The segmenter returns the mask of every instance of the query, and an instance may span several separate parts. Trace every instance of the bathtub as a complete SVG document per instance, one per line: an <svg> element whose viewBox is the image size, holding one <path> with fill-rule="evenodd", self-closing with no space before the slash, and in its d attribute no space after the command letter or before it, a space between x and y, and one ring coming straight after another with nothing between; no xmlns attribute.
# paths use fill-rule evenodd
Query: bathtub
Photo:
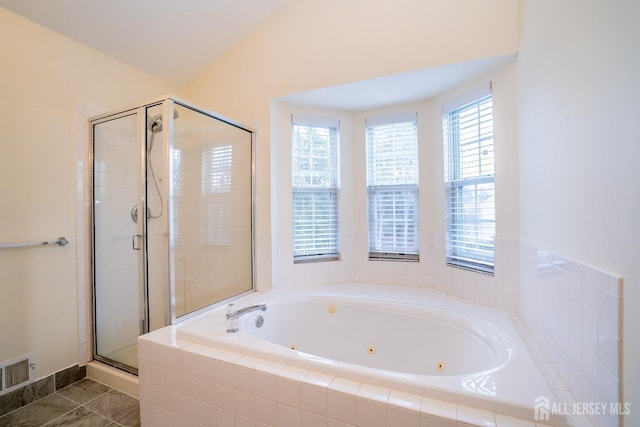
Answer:
<svg viewBox="0 0 640 427"><path fill-rule="evenodd" d="M355 295L352 287L349 293L342 288L324 288L256 293L234 301L235 308L266 303L266 311L255 311L240 318L238 333L226 333L225 306L203 315L177 328L177 339L222 349L359 382L465 405L529 420L534 416L534 401L541 396L553 397L550 390L507 315L501 312L463 303L456 305L428 298L408 298L390 303L387 296L376 298ZM565 420L551 419L560 426Z"/></svg>

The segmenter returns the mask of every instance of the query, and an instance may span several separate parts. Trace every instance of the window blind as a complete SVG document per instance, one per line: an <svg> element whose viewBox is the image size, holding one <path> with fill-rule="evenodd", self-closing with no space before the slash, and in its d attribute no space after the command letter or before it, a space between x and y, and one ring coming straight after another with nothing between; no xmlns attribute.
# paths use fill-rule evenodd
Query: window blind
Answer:
<svg viewBox="0 0 640 427"><path fill-rule="evenodd" d="M446 237L447 257L448 264L493 274L494 268L495 213L495 176L492 96L489 88L483 93L475 93L480 97L473 100L464 99L464 105L448 105L443 112L445 140Z"/></svg>
<svg viewBox="0 0 640 427"><path fill-rule="evenodd" d="M232 171L232 145L208 146L202 149L202 195L200 236L202 244L214 246L228 246L230 241L230 226L231 220L230 215Z"/></svg>
<svg viewBox="0 0 640 427"><path fill-rule="evenodd" d="M181 215L182 210L183 180L183 175L181 153L181 149L172 148L170 152L171 153L172 169L172 197L173 203L170 204L172 219L174 225L173 230L173 242L175 246L181 246L181 232L183 225Z"/></svg>
<svg viewBox="0 0 640 427"><path fill-rule="evenodd" d="M202 163L202 190L204 194L227 192L231 192L231 177L232 155L232 145L224 146L208 146L203 150Z"/></svg>
<svg viewBox="0 0 640 427"><path fill-rule="evenodd" d="M293 254L295 262L337 259L339 255L338 228L338 122L326 119L303 117L294 117L292 121L292 175L293 235Z"/></svg>
<svg viewBox="0 0 640 427"><path fill-rule="evenodd" d="M369 119L366 122L367 170L369 257L378 260L418 260L418 169L417 146L417 117L415 113Z"/></svg>

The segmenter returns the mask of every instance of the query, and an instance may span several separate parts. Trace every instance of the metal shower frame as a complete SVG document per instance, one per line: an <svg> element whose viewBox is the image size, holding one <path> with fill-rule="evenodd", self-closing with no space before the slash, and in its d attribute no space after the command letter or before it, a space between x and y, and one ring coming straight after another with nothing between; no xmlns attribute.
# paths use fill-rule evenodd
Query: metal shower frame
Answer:
<svg viewBox="0 0 640 427"><path fill-rule="evenodd" d="M255 233L256 167L256 130L209 110L196 106L192 103L172 95L164 95L135 106L105 113L88 118L89 126L89 159L91 184L90 188L91 198L91 214L89 220L91 233L90 240L91 255L90 259L92 300L92 332L93 338L92 354L94 359L137 375L137 369L104 357L97 354L97 341L95 316L96 312L95 289L96 282L95 259L95 228L94 211L95 199L94 142L93 129L94 125L133 114L137 114L137 141L146 141L147 123L147 109L156 106L162 106L162 116L169 119L163 121L162 144L165 149L165 158L170 159L170 152L173 147L174 117L173 113L175 105L189 109L250 133L251 139L251 289L180 316L176 316L175 301L175 272L173 220L173 213L169 206L173 196L173 186L168 184L167 202L165 219L169 237L168 246L168 286L165 292L164 325L175 324L233 300L256 290ZM138 199L139 203L137 229L140 237L145 237L139 239L141 254L138 258L140 293L140 312L142 316L141 335L150 332L149 317L149 299L147 235L147 221L139 219L146 216L147 202L144 190L146 183L147 151L145 142L140 145L138 188ZM173 176L173 162L168 161L168 176Z"/></svg>

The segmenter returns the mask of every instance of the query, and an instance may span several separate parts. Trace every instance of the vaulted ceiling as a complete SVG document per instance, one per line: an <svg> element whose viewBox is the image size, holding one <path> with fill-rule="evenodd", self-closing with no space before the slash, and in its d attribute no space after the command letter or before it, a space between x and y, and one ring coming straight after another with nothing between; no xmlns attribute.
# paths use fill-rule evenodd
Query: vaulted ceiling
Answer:
<svg viewBox="0 0 640 427"><path fill-rule="evenodd" d="M185 85L231 46L285 4L285 0L69 0L0 0L1 6L66 36L179 86Z"/></svg>
<svg viewBox="0 0 640 427"><path fill-rule="evenodd" d="M179 86L185 86L228 49L286 4L287 0L0 0L0 6L153 75ZM345 84L287 96L283 99L292 102L345 110L358 110L428 98L453 87L461 82L500 66L513 58L512 54L482 59Z"/></svg>

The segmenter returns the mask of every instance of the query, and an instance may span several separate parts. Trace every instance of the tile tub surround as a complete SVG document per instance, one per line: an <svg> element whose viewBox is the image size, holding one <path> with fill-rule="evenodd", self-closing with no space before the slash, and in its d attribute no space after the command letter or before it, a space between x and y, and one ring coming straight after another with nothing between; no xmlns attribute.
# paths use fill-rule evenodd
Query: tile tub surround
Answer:
<svg viewBox="0 0 640 427"><path fill-rule="evenodd" d="M420 232L420 262L389 262L369 261L368 257L354 256L358 253L365 253L368 246L368 235L359 233L347 233L342 237L342 261L293 264L291 256L292 250L290 236L279 236L275 239L278 250L274 252L275 288L291 287L298 288L354 282L372 284L383 284L404 287L432 288L446 292L487 307L499 309L513 316L518 316L519 241L515 239L496 237L495 242L495 274L487 275L446 265L446 237L444 233Z"/></svg>
<svg viewBox="0 0 640 427"><path fill-rule="evenodd" d="M535 426L533 422L509 417L476 408L339 377L266 360L235 352L182 340L176 338L176 327L168 327L139 338L141 419L143 425L154 426L187 425L207 425L298 426L421 426ZM396 286L374 286L377 298L411 301L427 298L443 307L472 305L457 297L432 289L400 288ZM372 285L355 284L349 293L367 290L370 296Z"/></svg>
<svg viewBox="0 0 640 427"><path fill-rule="evenodd" d="M553 387L559 402L621 402L622 375L620 359L622 342L622 278L618 276L521 242L520 249L520 317L548 359L548 366L557 372L566 388ZM595 427L619 426L619 418L606 414L589 416Z"/></svg>

